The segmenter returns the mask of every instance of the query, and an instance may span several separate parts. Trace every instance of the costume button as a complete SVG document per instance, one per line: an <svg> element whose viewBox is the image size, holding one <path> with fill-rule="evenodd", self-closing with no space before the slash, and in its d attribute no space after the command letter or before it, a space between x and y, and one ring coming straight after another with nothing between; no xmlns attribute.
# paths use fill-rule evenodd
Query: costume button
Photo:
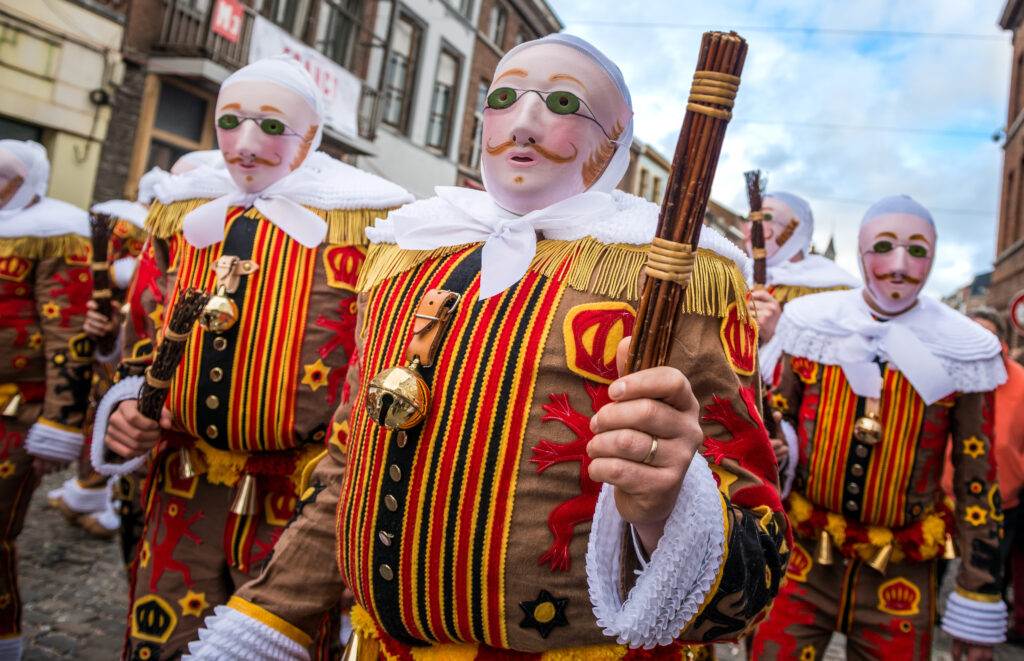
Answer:
<svg viewBox="0 0 1024 661"><path fill-rule="evenodd" d="M850 470L852 475L856 477L861 477L864 473L864 467L860 464L853 464Z"/></svg>
<svg viewBox="0 0 1024 661"><path fill-rule="evenodd" d="M391 546L394 535L390 533L383 531L378 531L378 537L381 543L386 546Z"/></svg>
<svg viewBox="0 0 1024 661"><path fill-rule="evenodd" d="M216 337L213 341L213 348L218 351L222 351L227 348L227 339L223 337Z"/></svg>
<svg viewBox="0 0 1024 661"><path fill-rule="evenodd" d="M379 572L381 576L384 580L389 581L393 580L394 576L394 572L390 566L386 564L382 564L379 568Z"/></svg>
<svg viewBox="0 0 1024 661"><path fill-rule="evenodd" d="M398 507L398 503L394 496L389 494L385 496L384 502L387 509L392 512L396 511Z"/></svg>
<svg viewBox="0 0 1024 661"><path fill-rule="evenodd" d="M852 482L847 485L847 491L851 494L855 495L859 494L860 490L860 486L853 482Z"/></svg>
<svg viewBox="0 0 1024 661"><path fill-rule="evenodd" d="M215 395L211 395L206 398L206 403L207 407L211 409L215 409L219 407L219 398Z"/></svg>
<svg viewBox="0 0 1024 661"><path fill-rule="evenodd" d="M399 448L404 448L407 443L407 435L405 431L399 431L396 436L396 443Z"/></svg>
<svg viewBox="0 0 1024 661"><path fill-rule="evenodd" d="M391 478L394 482L400 482L402 476L400 467L396 464L392 464L389 468L389 474Z"/></svg>
<svg viewBox="0 0 1024 661"><path fill-rule="evenodd" d="M852 500L848 500L846 504L847 509L854 512L859 510L859 507L857 502Z"/></svg>
<svg viewBox="0 0 1024 661"><path fill-rule="evenodd" d="M206 433L209 439L214 439L218 437L219 432L218 428L214 425L209 425L206 429Z"/></svg>
<svg viewBox="0 0 1024 661"><path fill-rule="evenodd" d="M855 449L855 454L859 457L863 458L868 456L868 450L867 446L862 445L858 445Z"/></svg>
<svg viewBox="0 0 1024 661"><path fill-rule="evenodd" d="M210 370L210 379L214 382L220 382L223 377L223 371L220 367L215 367Z"/></svg>

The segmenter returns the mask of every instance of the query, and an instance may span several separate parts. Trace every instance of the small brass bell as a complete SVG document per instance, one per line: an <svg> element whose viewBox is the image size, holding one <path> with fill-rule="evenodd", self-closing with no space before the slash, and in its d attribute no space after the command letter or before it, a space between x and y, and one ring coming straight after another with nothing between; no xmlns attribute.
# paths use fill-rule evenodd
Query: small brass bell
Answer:
<svg viewBox="0 0 1024 661"><path fill-rule="evenodd" d="M239 483L231 507L231 512L240 516L247 516L256 514L258 511L257 488L256 481L252 474L246 473Z"/></svg>
<svg viewBox="0 0 1024 661"><path fill-rule="evenodd" d="M420 423L426 415L429 404L429 389L426 383L419 375L416 370L419 365L418 359L414 359L409 366L392 367L384 370L372 379L368 387L365 403L367 412L373 421L387 429L409 429Z"/></svg>
<svg viewBox="0 0 1024 661"><path fill-rule="evenodd" d="M378 661L379 655L379 645L377 641L367 636L363 636L359 631L353 631L351 635L342 657L342 661Z"/></svg>
<svg viewBox="0 0 1024 661"><path fill-rule="evenodd" d="M867 445L874 445L878 443L882 434L882 425L876 415L869 414L857 419L854 425L854 437L859 441Z"/></svg>
<svg viewBox="0 0 1024 661"><path fill-rule="evenodd" d="M206 331L219 333L229 330L237 321L239 314L237 304L228 296L224 285L220 285L216 293L211 296L200 316L199 323Z"/></svg>
<svg viewBox="0 0 1024 661"><path fill-rule="evenodd" d="M191 458L191 454L187 448L179 448L179 465L178 470L180 479L190 479L196 476L196 472Z"/></svg>
<svg viewBox="0 0 1024 661"><path fill-rule="evenodd" d="M891 542L877 550L874 555L867 564L880 573L885 574L887 566L890 560L894 550L893 544Z"/></svg>
<svg viewBox="0 0 1024 661"><path fill-rule="evenodd" d="M948 560L952 560L957 558L957 553L955 544L951 534L947 533L945 540L943 554L943 559Z"/></svg>
<svg viewBox="0 0 1024 661"><path fill-rule="evenodd" d="M13 395L3 410L2 415L6 417L16 417L19 413L22 400L20 392Z"/></svg>
<svg viewBox="0 0 1024 661"><path fill-rule="evenodd" d="M834 564L834 552L832 538L829 532L823 529L820 533L816 551L816 562L820 565L826 566Z"/></svg>

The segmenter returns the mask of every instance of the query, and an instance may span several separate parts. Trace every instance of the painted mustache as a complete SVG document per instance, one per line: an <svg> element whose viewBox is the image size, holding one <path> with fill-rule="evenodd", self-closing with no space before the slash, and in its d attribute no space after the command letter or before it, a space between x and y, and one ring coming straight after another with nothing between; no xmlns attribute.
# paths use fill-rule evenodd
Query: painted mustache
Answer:
<svg viewBox="0 0 1024 661"><path fill-rule="evenodd" d="M239 157L229 158L225 161L230 164L236 164L246 162L255 163L272 167L280 166L281 162L280 156L276 163L254 155L251 159L247 159L240 156Z"/></svg>
<svg viewBox="0 0 1024 661"><path fill-rule="evenodd" d="M896 274L891 273L881 274L873 272L875 278L881 281L891 280L897 277ZM920 284L923 280L904 274L899 277L909 283L915 285Z"/></svg>
<svg viewBox="0 0 1024 661"><path fill-rule="evenodd" d="M540 145L531 143L523 146L523 148L532 149L545 158L556 163L566 163L575 159L578 154L578 149L573 145L573 152L571 155L563 156ZM489 143L486 146L487 153L493 156L498 155L518 145L515 141L509 140L492 147Z"/></svg>

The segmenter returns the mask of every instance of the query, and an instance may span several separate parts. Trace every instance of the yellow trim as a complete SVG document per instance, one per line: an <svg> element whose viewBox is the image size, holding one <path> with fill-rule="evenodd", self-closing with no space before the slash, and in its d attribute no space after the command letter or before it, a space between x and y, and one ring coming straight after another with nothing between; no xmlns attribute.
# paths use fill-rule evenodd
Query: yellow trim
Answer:
<svg viewBox="0 0 1024 661"><path fill-rule="evenodd" d="M963 588L958 585L954 588L957 594L967 599L979 602L988 603L995 603L1001 600L1001 596L996 594L987 594L970 591Z"/></svg>
<svg viewBox="0 0 1024 661"><path fill-rule="evenodd" d="M640 295L639 284L642 270L647 261L649 245L606 244L589 237L572 241L546 240L539 242L529 270L544 276L564 278L569 288L617 299L638 300ZM693 272L683 306L682 312L721 318L726 315L731 304L745 300L748 292L745 279L732 261L706 249L697 249ZM445 257L470 247L475 244L464 244L420 251L403 250L395 244L371 244L357 283L357 291L368 292L383 282L415 267L430 259ZM745 322L750 318L747 305L737 305L739 320Z"/></svg>
<svg viewBox="0 0 1024 661"><path fill-rule="evenodd" d="M313 471L320 461L324 459L329 452L325 449L309 460L303 468L299 480L298 492L301 496L306 491L309 486L309 482Z"/></svg>
<svg viewBox="0 0 1024 661"><path fill-rule="evenodd" d="M312 638L297 627L278 616L248 601L233 595L228 601L227 606L249 617L258 621L290 639L303 647L308 647L312 642Z"/></svg>
<svg viewBox="0 0 1024 661"><path fill-rule="evenodd" d="M25 236L13 238L0 238L0 257L17 256L26 259L35 260L58 257L82 251L89 247L88 239L78 234L70 233L63 235L44 237Z"/></svg>
<svg viewBox="0 0 1024 661"><path fill-rule="evenodd" d="M812 294L830 291L838 291L851 289L846 286L841 286L817 288L802 286L778 285L772 287L771 294L776 301L783 305L797 298Z"/></svg>
<svg viewBox="0 0 1024 661"><path fill-rule="evenodd" d="M245 472L245 465L251 453L244 451L230 451L217 449L201 439L196 439L194 447L190 450L197 474L206 473L208 483L236 486ZM318 444L308 444L299 448L299 455L295 471L288 476L295 488L296 495L302 493L298 488L308 463L323 454L323 447Z"/></svg>
<svg viewBox="0 0 1024 661"><path fill-rule="evenodd" d="M81 427L75 427L69 426L43 418L37 419L37 424L41 424L48 427L70 433L81 434L82 431Z"/></svg>

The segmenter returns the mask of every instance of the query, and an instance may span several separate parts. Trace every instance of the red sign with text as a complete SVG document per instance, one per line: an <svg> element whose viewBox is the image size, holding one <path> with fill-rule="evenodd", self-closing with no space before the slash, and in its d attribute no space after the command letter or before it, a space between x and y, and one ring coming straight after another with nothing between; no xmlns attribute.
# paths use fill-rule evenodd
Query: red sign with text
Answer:
<svg viewBox="0 0 1024 661"><path fill-rule="evenodd" d="M240 37L244 10L243 5L235 0L217 0L214 9L211 31L234 43L238 42Z"/></svg>

